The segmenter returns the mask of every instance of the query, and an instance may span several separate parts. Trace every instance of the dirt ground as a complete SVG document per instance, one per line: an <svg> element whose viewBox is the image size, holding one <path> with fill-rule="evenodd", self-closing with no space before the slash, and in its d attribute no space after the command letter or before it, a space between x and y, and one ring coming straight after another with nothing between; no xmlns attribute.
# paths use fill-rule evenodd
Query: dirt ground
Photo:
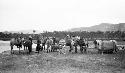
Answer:
<svg viewBox="0 0 125 73"><path fill-rule="evenodd" d="M13 51L15 52L14 54L10 54L10 51L6 51L0 54L0 73L125 73L125 68L123 63L121 63L123 56L122 58L123 51L119 51L118 53L114 54L106 54L100 55L102 54L98 54L95 52L91 52L91 50L88 50L88 52L83 54L79 53L76 54L74 53L60 54L56 52L48 53L44 52L36 53L33 52L33 53L29 55L25 53L27 52L21 51L21 54L18 53L18 51Z"/></svg>

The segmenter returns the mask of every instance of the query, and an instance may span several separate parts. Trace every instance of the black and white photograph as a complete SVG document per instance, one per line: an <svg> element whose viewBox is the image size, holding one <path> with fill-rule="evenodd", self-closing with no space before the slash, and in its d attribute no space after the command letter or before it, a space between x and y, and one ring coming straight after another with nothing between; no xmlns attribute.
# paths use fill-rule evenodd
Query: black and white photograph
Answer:
<svg viewBox="0 0 125 73"><path fill-rule="evenodd" d="M125 0L0 0L0 73L125 73Z"/></svg>

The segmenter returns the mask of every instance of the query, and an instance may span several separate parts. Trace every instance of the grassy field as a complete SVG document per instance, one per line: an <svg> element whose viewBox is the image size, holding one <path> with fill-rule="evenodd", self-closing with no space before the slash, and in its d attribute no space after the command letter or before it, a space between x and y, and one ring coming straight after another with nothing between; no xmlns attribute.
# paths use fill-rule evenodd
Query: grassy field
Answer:
<svg viewBox="0 0 125 73"><path fill-rule="evenodd" d="M125 63L123 62L122 62L125 57L124 56L124 51L120 51L114 54L98 54L96 49L91 49L93 48L88 49L87 53L85 53L81 54L79 50L77 54L76 53L72 53L60 54L58 52L46 53L45 51L41 51L39 54L34 52L32 52L29 56L25 51L21 51L21 54L18 53L18 49L17 51L15 46L14 54L10 54L9 42L2 42L2 45L1 43L0 48L3 48L5 51L2 50L2 53L0 55L0 73L125 73Z"/></svg>

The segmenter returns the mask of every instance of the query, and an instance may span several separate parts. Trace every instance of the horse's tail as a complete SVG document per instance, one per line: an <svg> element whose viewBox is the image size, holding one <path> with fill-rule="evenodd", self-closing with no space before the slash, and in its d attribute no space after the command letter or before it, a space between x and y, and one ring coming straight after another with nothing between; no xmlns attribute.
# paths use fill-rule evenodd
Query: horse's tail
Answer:
<svg viewBox="0 0 125 73"><path fill-rule="evenodd" d="M10 40L10 46L13 46L14 45Z"/></svg>

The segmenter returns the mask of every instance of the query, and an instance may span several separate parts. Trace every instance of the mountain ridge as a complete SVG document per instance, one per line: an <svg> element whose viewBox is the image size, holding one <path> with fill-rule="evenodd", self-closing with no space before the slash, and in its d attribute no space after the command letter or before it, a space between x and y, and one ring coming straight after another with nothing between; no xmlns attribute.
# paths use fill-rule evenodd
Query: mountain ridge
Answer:
<svg viewBox="0 0 125 73"><path fill-rule="evenodd" d="M106 23L100 23L102 24L92 26L90 27L82 27L69 29L68 31L74 32L77 31L96 31L94 32L99 31L104 31L102 32L109 31L119 31L117 30L121 31L125 31L125 23L114 24Z"/></svg>

